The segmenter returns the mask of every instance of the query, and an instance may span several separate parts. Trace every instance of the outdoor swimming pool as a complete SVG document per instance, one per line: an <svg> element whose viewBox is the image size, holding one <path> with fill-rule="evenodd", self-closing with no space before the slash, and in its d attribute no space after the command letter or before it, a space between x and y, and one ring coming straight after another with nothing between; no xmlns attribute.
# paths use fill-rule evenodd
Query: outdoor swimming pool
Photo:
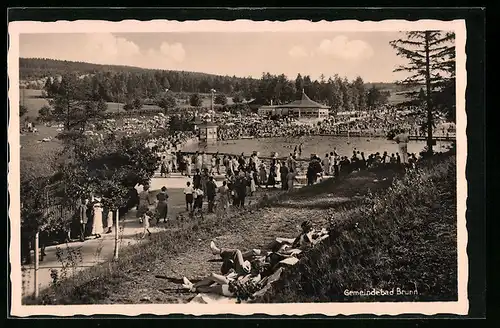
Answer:
<svg viewBox="0 0 500 328"><path fill-rule="evenodd" d="M354 148L367 155L372 153L379 152L382 154L385 150L390 154L398 152L398 146L395 142L387 140L383 138L349 137L317 136L306 136L302 137L290 138L283 137L255 139L245 139L229 141L220 141L215 143L203 144L194 143L186 146L181 150L186 151L193 151L202 150L208 152L219 152L224 153L239 154L243 153L248 155L257 150L261 156L271 156L271 152L277 152L279 157L283 157L293 152L296 145L303 143L302 150L302 158L308 158L312 154L316 154L322 158L327 153L332 152L335 147L339 155L350 156ZM411 141L408 145L408 152L418 154L426 145L426 141ZM446 141L437 141L434 151L445 151L451 143Z"/></svg>

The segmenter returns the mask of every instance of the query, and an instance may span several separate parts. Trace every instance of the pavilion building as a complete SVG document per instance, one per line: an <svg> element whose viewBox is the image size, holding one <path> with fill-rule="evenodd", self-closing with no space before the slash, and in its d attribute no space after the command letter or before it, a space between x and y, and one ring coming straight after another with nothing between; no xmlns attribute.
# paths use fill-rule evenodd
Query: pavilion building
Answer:
<svg viewBox="0 0 500 328"><path fill-rule="evenodd" d="M328 118L329 114L329 107L316 102L312 100L307 96L303 89L301 98L290 103L282 105L270 106L261 106L258 110L259 115L284 115L293 117L298 119L303 118L308 118L323 119Z"/></svg>

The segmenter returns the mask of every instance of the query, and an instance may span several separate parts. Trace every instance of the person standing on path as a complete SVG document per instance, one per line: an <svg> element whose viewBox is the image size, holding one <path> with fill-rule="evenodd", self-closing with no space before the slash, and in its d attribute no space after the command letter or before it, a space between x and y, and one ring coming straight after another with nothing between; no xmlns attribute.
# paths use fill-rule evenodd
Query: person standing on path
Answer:
<svg viewBox="0 0 500 328"><path fill-rule="evenodd" d="M275 168L275 176L276 184L281 185L281 166L279 161L277 160L276 159Z"/></svg>
<svg viewBox="0 0 500 328"><path fill-rule="evenodd" d="M84 236L85 238L90 236L92 235L94 216L95 214L94 209L93 198L91 195L91 198L85 200L86 208L86 212L85 231Z"/></svg>
<svg viewBox="0 0 500 328"><path fill-rule="evenodd" d="M266 189L267 188L270 186L271 186L274 188L275 188L276 182L275 175L276 177L276 169L275 165L271 164L267 181Z"/></svg>
<svg viewBox="0 0 500 328"><path fill-rule="evenodd" d="M244 172L241 172L238 177L237 177L235 182L236 202L236 206L244 208L245 204L245 199L247 195L247 190L248 182L245 176Z"/></svg>
<svg viewBox="0 0 500 328"><path fill-rule="evenodd" d="M322 162L323 170L325 175L329 175L330 173L330 161L328 153L327 155L326 153L325 157Z"/></svg>
<svg viewBox="0 0 500 328"><path fill-rule="evenodd" d="M209 213L213 213L214 206L217 187L214 181L213 176L210 176L208 182L207 180L206 188L206 192L208 203L208 211Z"/></svg>
<svg viewBox="0 0 500 328"><path fill-rule="evenodd" d="M259 187L263 188L262 187L267 184L267 173L266 168L264 163L263 162L260 166L259 175Z"/></svg>
<svg viewBox="0 0 500 328"><path fill-rule="evenodd" d="M283 161L280 171L282 187L282 190L287 190L288 188L288 178L287 178L289 171L288 166L287 168L286 163L287 162Z"/></svg>
<svg viewBox="0 0 500 328"><path fill-rule="evenodd" d="M401 161L404 165L408 164L408 150L407 146L409 141L409 137L405 130L404 130L399 134L397 135L392 139L398 144L399 148L399 152L401 155Z"/></svg>
<svg viewBox="0 0 500 328"><path fill-rule="evenodd" d="M149 209L143 214L142 219L143 217L143 226L144 230L143 235L141 239L145 238L146 234L147 232L149 237L150 235L151 237L151 233L149 229L150 225L150 220L153 216L153 214Z"/></svg>
<svg viewBox="0 0 500 328"><path fill-rule="evenodd" d="M158 193L156 197L158 202L157 201L156 214L157 220L156 224L159 224L162 218L164 223L168 222L167 221L168 209L168 202L167 202L169 197L167 193L167 189L164 185L161 189L160 193Z"/></svg>
<svg viewBox="0 0 500 328"><path fill-rule="evenodd" d="M292 191L294 188L294 182L297 182L298 184L298 181L296 177L296 173L292 170L290 170L287 175L287 185L288 191Z"/></svg>
<svg viewBox="0 0 500 328"><path fill-rule="evenodd" d="M256 191L256 182L255 184L256 176L256 172L252 170L251 172L250 170L249 178L248 176L250 187L250 196L253 196Z"/></svg>
<svg viewBox="0 0 500 328"><path fill-rule="evenodd" d="M101 238L101 233L103 233L103 228L102 224L103 216L103 209L102 204L100 199L94 202L94 218L92 228L92 235L94 235L96 239L97 238Z"/></svg>
<svg viewBox="0 0 500 328"><path fill-rule="evenodd" d="M87 211L87 202L88 200L81 198L79 198L76 205L77 215L79 222L79 238L81 242L85 242L85 235L86 225L88 220Z"/></svg>
<svg viewBox="0 0 500 328"><path fill-rule="evenodd" d="M203 162L203 157L201 153L196 152L195 159L195 168L197 171L201 171L202 170Z"/></svg>
<svg viewBox="0 0 500 328"><path fill-rule="evenodd" d="M193 192L194 204L193 209L193 213L196 212L202 213L203 202L204 194L203 190L199 187L197 188L195 187Z"/></svg>
<svg viewBox="0 0 500 328"><path fill-rule="evenodd" d="M220 175L220 170L221 160L219 155L218 152L214 155L215 157L215 169L217 173L217 175Z"/></svg>
<svg viewBox="0 0 500 328"><path fill-rule="evenodd" d="M137 218L139 218L139 222L143 224L143 218L147 211L149 210L150 206L154 204L154 201L149 190L149 185L145 185L143 186L143 190L139 195L139 201L137 214Z"/></svg>
<svg viewBox="0 0 500 328"><path fill-rule="evenodd" d="M186 211L190 212L193 211L193 205L194 195L193 197L194 190L189 181L188 181L184 190L186 206Z"/></svg>
<svg viewBox="0 0 500 328"><path fill-rule="evenodd" d="M202 178L199 170L197 168L195 174L193 177L193 187L194 189L201 188L202 186Z"/></svg>
<svg viewBox="0 0 500 328"><path fill-rule="evenodd" d="M226 181L223 181L223 182L222 186L218 188L219 198L219 203L225 211L229 206L229 189Z"/></svg>
<svg viewBox="0 0 500 328"><path fill-rule="evenodd" d="M191 157L189 156L185 156L184 161L186 170L186 174L188 178L191 178L192 170L192 164Z"/></svg>

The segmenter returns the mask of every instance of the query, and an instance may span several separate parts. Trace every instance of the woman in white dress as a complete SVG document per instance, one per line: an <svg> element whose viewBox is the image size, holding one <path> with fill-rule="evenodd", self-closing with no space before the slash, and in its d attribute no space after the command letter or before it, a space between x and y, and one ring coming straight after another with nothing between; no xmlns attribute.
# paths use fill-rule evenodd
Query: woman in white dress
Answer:
<svg viewBox="0 0 500 328"><path fill-rule="evenodd" d="M280 161L276 161L275 169L276 175L276 182L279 186L281 183L281 166L279 162Z"/></svg>
<svg viewBox="0 0 500 328"><path fill-rule="evenodd" d="M256 173L253 171L251 171L250 174L250 195L253 196L253 195L256 191L256 182L255 184L256 177Z"/></svg>
<svg viewBox="0 0 500 328"><path fill-rule="evenodd" d="M102 233L103 233L103 223L102 225L103 216L102 218L103 212L103 208L100 199L96 199L93 206L94 208L94 218L92 228L92 233L96 238L100 238Z"/></svg>

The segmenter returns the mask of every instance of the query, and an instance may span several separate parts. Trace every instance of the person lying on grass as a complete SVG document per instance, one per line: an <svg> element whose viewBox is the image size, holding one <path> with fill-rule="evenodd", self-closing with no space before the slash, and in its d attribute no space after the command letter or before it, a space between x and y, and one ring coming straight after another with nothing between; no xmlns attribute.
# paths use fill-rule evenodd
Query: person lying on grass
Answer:
<svg viewBox="0 0 500 328"><path fill-rule="evenodd" d="M270 247L268 251L259 249L253 249L243 252L237 249L218 248L215 244L213 240L210 244L211 251L215 255L219 255L223 261L221 272L225 274L231 269L240 274L244 274L249 272L252 264L258 262L265 265L272 271L284 260L291 257L299 257L302 251L312 247L328 237L328 232L324 230L318 232L313 229L311 221L306 221L302 223L302 232L297 238L288 240L278 238Z"/></svg>
<svg viewBox="0 0 500 328"><path fill-rule="evenodd" d="M236 271L230 268L226 274L218 274L212 273L207 277L198 282L193 284L188 278L183 277L183 288L194 293L210 293L230 297L236 297L240 298L244 293L248 297L259 289L259 284L262 279L262 274L265 270L265 266L261 266L258 261L253 263L256 263L243 271Z"/></svg>
<svg viewBox="0 0 500 328"><path fill-rule="evenodd" d="M325 228L320 231L315 230L313 225L311 221L307 220L302 223L301 226L302 231L298 237L294 240L291 246L293 248L297 248L303 250L305 250L316 245L328 237L328 232Z"/></svg>

